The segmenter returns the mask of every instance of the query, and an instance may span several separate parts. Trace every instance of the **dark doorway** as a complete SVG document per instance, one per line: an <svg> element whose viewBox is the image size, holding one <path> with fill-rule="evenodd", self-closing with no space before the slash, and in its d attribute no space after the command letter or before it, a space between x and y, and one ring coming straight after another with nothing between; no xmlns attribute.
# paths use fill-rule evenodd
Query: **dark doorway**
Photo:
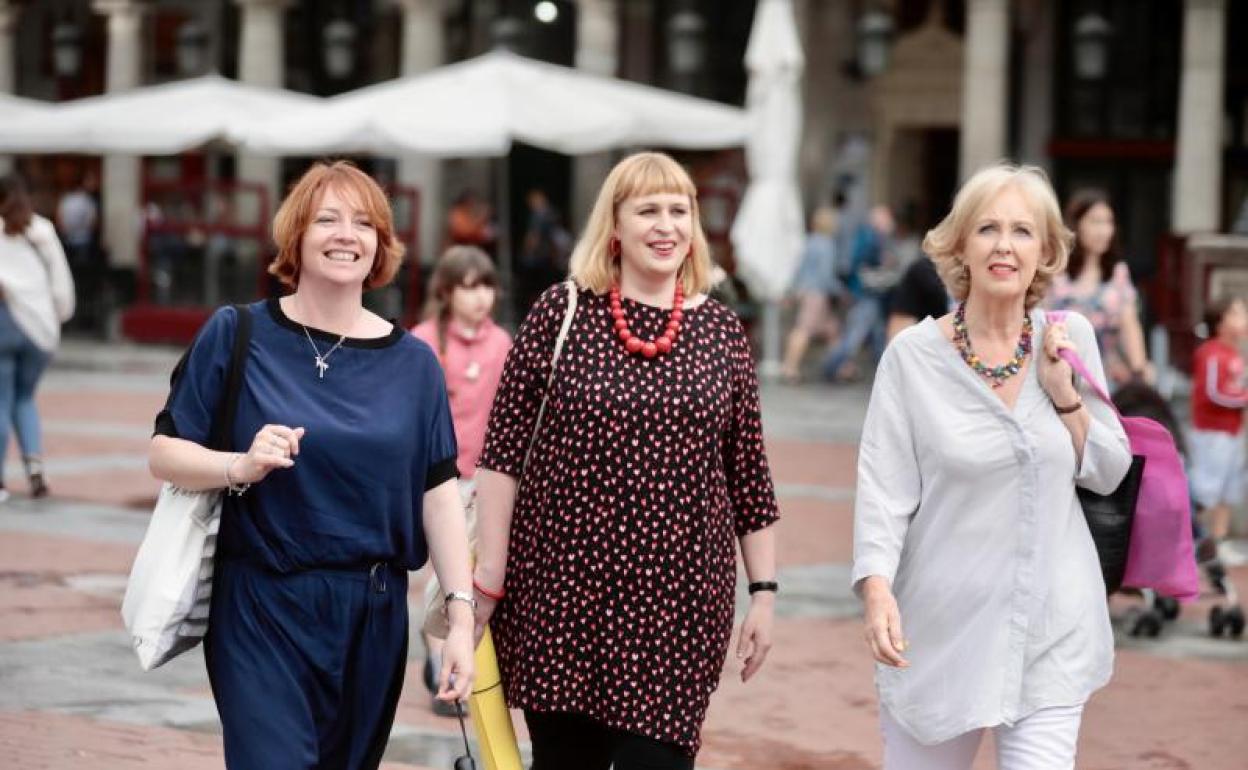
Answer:
<svg viewBox="0 0 1248 770"><path fill-rule="evenodd" d="M913 224L919 233L924 233L939 223L949 210L957 187L959 159L959 130L952 128L933 128L923 131L923 169L921 202L916 211Z"/></svg>

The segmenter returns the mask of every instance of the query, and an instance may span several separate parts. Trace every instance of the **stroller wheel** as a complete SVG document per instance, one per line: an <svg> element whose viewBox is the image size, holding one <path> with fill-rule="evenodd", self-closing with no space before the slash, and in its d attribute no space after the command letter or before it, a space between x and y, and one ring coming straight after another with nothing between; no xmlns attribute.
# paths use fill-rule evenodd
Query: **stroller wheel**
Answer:
<svg viewBox="0 0 1248 770"><path fill-rule="evenodd" d="M1212 637L1220 637L1228 625L1228 620L1226 611L1220 606L1215 606L1210 610L1209 617L1209 630Z"/></svg>
<svg viewBox="0 0 1248 770"><path fill-rule="evenodd" d="M1146 611L1139 614L1132 624L1128 634L1133 637L1144 637L1155 638L1159 635L1162 625L1162 621L1159 615L1153 611Z"/></svg>
<svg viewBox="0 0 1248 770"><path fill-rule="evenodd" d="M1171 621L1176 619L1180 613L1180 606L1178 600L1172 597L1157 597L1155 601L1155 608L1165 620Z"/></svg>
<svg viewBox="0 0 1248 770"><path fill-rule="evenodd" d="M1238 638L1242 637L1245 626L1245 618L1242 608L1238 606L1234 606L1225 613L1228 635L1234 638Z"/></svg>

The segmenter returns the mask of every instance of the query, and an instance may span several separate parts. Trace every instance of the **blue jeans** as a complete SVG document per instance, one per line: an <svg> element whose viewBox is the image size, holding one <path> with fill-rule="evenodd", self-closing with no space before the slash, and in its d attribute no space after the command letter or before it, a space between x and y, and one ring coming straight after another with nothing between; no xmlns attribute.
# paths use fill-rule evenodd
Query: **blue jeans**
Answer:
<svg viewBox="0 0 1248 770"><path fill-rule="evenodd" d="M858 297L847 313L841 337L838 343L825 359L823 365L823 376L830 380L835 379L839 372L846 362L856 357L865 343L871 342L874 356L878 359L883 350L885 339L883 300L874 296Z"/></svg>
<svg viewBox="0 0 1248 770"><path fill-rule="evenodd" d="M42 350L32 343L16 324L6 304L0 301L0 483L2 483L4 456L7 452L10 423L14 426L23 456L42 456L42 447L40 420L34 397L35 389L51 358L51 354Z"/></svg>

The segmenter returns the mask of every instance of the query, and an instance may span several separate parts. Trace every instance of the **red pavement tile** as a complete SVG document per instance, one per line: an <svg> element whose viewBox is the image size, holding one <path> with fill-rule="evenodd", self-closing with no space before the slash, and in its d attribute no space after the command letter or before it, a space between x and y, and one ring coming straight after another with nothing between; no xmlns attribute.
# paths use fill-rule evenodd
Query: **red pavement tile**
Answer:
<svg viewBox="0 0 1248 770"><path fill-rule="evenodd" d="M850 562L852 555L852 504L845 502L834 503L808 498L782 496L779 500L781 518L777 528L777 563L782 567L801 565Z"/></svg>
<svg viewBox="0 0 1248 770"><path fill-rule="evenodd" d="M85 717L48 713L23 712L0 714L0 767L28 770L139 770L146 768L189 770L220 770L224 763L219 736L161 727L151 727L98 721ZM388 762L381 765L382 770L431 770L413 765Z"/></svg>
<svg viewBox="0 0 1248 770"><path fill-rule="evenodd" d="M766 444L769 464L776 482L820 485L836 488L854 488L857 458L855 445L775 439L767 439Z"/></svg>
<svg viewBox="0 0 1248 770"><path fill-rule="evenodd" d="M69 587L63 581L66 576L90 573L126 575L130 568L136 547L123 544L98 543L74 538L15 532L7 532L0 540L0 640L8 641L121 628L118 597L87 594Z"/></svg>
<svg viewBox="0 0 1248 770"><path fill-rule="evenodd" d="M56 499L96 502L132 508L149 510L153 506L160 489L161 482L152 477L145 467L137 468L100 470L84 473L63 473L50 474L48 482ZM13 491L24 494L26 490L25 481L19 481L13 485Z"/></svg>
<svg viewBox="0 0 1248 770"><path fill-rule="evenodd" d="M100 436L45 430L43 438L46 457L62 460L99 455L111 455L128 454L146 457L150 441L146 436Z"/></svg>
<svg viewBox="0 0 1248 770"><path fill-rule="evenodd" d="M111 423L109 424L130 423L151 427L156 415L163 406L166 397L165 393L139 393L123 391L113 391L94 388L87 392L45 389L40 390L37 399L41 415L63 421L76 420Z"/></svg>

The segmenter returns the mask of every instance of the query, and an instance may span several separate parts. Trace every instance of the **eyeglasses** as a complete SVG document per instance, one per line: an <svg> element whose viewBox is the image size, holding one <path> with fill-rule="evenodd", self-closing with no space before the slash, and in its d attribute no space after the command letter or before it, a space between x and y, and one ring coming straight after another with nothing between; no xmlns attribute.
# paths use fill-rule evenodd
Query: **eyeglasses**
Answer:
<svg viewBox="0 0 1248 770"><path fill-rule="evenodd" d="M455 703L456 712L460 727L465 749L465 754L457 758L454 763L453 770L478 770L470 748L467 735L462 704L457 700Z"/></svg>

